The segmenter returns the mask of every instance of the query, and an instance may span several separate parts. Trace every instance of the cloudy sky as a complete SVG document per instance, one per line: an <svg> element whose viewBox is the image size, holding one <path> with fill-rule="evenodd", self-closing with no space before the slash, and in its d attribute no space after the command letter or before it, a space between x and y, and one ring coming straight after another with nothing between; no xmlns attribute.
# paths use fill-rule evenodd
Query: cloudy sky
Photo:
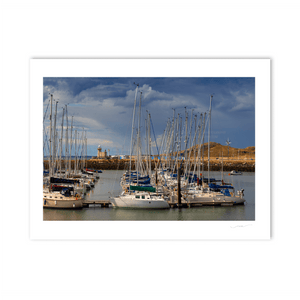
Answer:
<svg viewBox="0 0 300 300"><path fill-rule="evenodd" d="M146 110L151 114L155 135L157 139L161 138L168 122L168 118L172 119L174 108L176 116L180 114L184 123L186 106L190 118L192 112L199 115L209 110L210 94L213 94L211 140L225 145L228 138L232 141L231 146L242 148L255 145L255 78L126 78L72 78L44 78L44 88L43 101L44 113L50 111L48 105L51 93L54 99L58 101L57 126L61 126L62 107L68 104L69 125L72 115L74 128L81 131L83 127L87 131L88 147L88 155L96 155L99 143L105 149L109 149L111 154L128 154L129 152L135 91L134 82L139 84L139 89L142 93L142 124L144 124L146 116ZM49 117L46 117L45 122L46 128L49 123Z"/></svg>

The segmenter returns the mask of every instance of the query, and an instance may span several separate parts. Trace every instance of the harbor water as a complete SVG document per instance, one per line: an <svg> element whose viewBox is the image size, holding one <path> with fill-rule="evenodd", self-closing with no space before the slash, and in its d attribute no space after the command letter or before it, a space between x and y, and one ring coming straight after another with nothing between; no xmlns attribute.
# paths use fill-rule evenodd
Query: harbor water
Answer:
<svg viewBox="0 0 300 300"><path fill-rule="evenodd" d="M141 221L177 221L210 221L216 221L255 220L255 172L244 172L242 175L230 176L224 173L224 182L233 184L236 190L244 188L244 197L246 201L244 205L238 205L226 207L216 206L208 206L185 208L173 208L161 210L126 209L107 207L102 207L99 205L95 205L78 210L58 209L43 209L43 217L44 221L66 220L75 221L83 220L90 221L132 221L136 220ZM86 200L109 200L109 197L118 196L122 191L120 185L120 178L125 171L105 170L100 174L100 179L96 182L95 187L86 196ZM221 172L211 171L210 178L221 179ZM204 178L208 174L204 172Z"/></svg>

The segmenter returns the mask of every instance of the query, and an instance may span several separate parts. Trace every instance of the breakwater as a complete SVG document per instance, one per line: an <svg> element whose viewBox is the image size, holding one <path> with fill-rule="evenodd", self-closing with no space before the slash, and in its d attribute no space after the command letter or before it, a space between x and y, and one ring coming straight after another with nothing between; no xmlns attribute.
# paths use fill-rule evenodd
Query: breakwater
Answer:
<svg viewBox="0 0 300 300"><path fill-rule="evenodd" d="M124 170L128 169L129 165L129 159L90 159L86 161L86 168L101 170ZM255 172L255 160L229 160L223 162L223 168L224 172L230 171L234 170L244 172ZM210 162L210 171L220 171L222 167L222 162L216 159L212 159ZM44 169L49 169L49 161L44 159ZM158 163L152 160L151 165L151 169L152 167L153 171ZM208 170L207 159L204 163L204 171ZM71 160L72 170L74 167L75 161ZM132 162L132 170L136 169L135 168L135 164L136 163ZM191 164L192 171L194 167L193 161ZM61 164L57 160L56 165L58 166ZM62 162L62 168L65 168L63 160ZM81 164L79 168L83 168Z"/></svg>

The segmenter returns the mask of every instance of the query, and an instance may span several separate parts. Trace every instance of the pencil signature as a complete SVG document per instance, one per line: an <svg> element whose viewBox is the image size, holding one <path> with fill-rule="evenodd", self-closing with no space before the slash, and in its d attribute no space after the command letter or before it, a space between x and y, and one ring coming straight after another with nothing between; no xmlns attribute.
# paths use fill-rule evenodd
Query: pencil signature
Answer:
<svg viewBox="0 0 300 300"><path fill-rule="evenodd" d="M232 228L244 227L248 226L252 226L252 224L246 224L248 225L243 225L229 226Z"/></svg>

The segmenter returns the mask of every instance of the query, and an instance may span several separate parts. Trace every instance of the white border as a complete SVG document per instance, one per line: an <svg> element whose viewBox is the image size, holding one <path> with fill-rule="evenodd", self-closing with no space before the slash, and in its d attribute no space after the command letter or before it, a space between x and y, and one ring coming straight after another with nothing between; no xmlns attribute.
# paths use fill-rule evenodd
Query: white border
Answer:
<svg viewBox="0 0 300 300"><path fill-rule="evenodd" d="M152 240L199 240L224 239L228 240L269 239L270 235L270 59L30 59L30 238L34 240L42 239L47 240ZM43 100L43 77L255 77L255 83L256 173L255 204L255 221L132 221L83 221L79 222L71 221L43 221L42 194L42 163L43 159L42 148Z"/></svg>

